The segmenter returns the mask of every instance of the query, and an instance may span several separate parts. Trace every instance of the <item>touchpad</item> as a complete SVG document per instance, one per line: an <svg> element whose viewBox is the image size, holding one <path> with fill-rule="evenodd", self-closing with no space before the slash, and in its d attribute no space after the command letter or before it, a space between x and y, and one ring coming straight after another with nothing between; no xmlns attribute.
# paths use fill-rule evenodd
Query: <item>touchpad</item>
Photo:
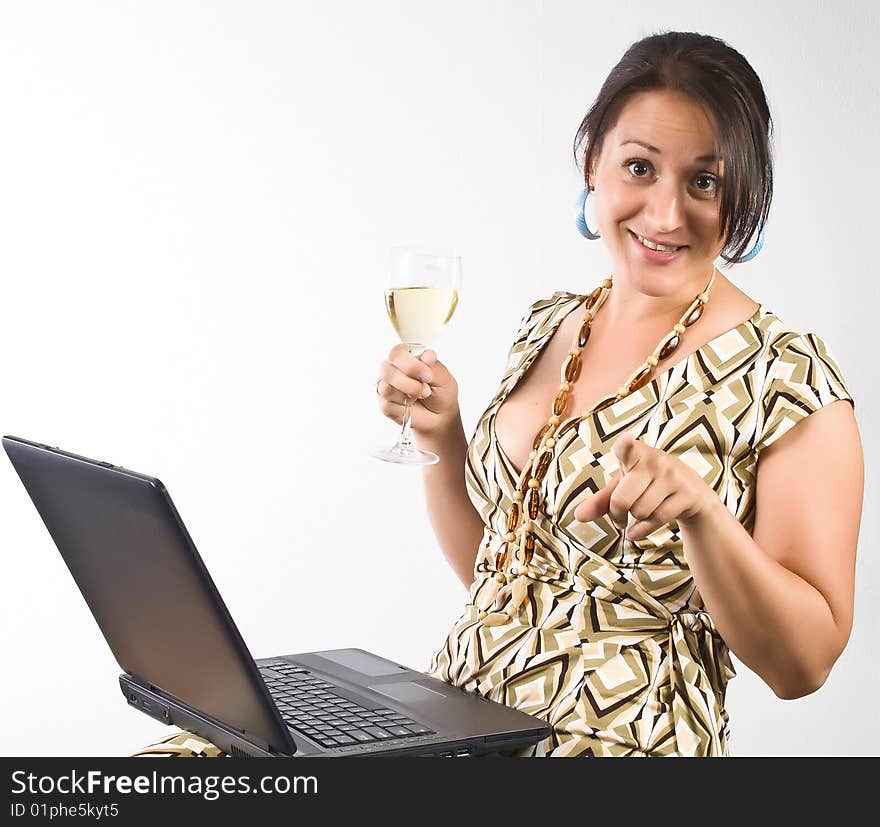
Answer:
<svg viewBox="0 0 880 827"><path fill-rule="evenodd" d="M441 693L418 684L410 681L410 682L393 683L370 687L372 691L390 697L395 700L402 702L414 702L428 700L437 697L446 697Z"/></svg>
<svg viewBox="0 0 880 827"><path fill-rule="evenodd" d="M312 654L333 662L368 676L375 677L399 674L403 671L409 671L396 664L365 652L351 649L318 651Z"/></svg>

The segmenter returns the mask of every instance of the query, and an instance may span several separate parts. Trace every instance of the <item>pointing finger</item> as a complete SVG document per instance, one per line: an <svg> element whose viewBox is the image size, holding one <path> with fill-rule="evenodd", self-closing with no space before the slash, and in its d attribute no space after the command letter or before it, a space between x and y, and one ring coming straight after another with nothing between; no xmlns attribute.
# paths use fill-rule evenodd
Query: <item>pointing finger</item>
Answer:
<svg viewBox="0 0 880 827"><path fill-rule="evenodd" d="M623 472L630 472L637 466L644 453L645 445L633 437L631 433L625 431L616 441L613 447L613 451L620 463Z"/></svg>
<svg viewBox="0 0 880 827"><path fill-rule="evenodd" d="M576 520L580 522L588 522L593 521L602 515L608 512L611 497L619 482L622 475L617 475L604 487L591 496L589 496L581 503L576 507L574 515Z"/></svg>

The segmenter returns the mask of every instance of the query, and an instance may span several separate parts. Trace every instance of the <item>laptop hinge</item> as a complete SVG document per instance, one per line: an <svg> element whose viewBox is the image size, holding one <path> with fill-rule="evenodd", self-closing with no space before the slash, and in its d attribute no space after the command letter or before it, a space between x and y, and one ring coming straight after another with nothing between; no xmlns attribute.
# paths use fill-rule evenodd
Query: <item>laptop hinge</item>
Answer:
<svg viewBox="0 0 880 827"><path fill-rule="evenodd" d="M284 754L279 752L261 738L256 738L245 730L232 726L196 709L172 694L130 672L126 672L126 677L134 683L148 691L152 692L167 700L184 708L195 716L213 724L219 728L238 733L266 750L279 754ZM285 728L295 751L299 751L299 746L295 736L285 724Z"/></svg>

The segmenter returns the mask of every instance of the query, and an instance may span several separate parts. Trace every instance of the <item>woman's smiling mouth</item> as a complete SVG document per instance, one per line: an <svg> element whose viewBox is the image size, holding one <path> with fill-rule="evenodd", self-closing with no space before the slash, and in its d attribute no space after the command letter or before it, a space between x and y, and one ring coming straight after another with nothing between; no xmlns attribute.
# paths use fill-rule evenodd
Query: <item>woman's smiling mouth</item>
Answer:
<svg viewBox="0 0 880 827"><path fill-rule="evenodd" d="M648 239L630 230L630 232L638 239L641 244L650 249L670 253L674 252L688 245L665 245Z"/></svg>
<svg viewBox="0 0 880 827"><path fill-rule="evenodd" d="M664 262L671 261L677 258L684 250L688 249L688 245L682 245L676 246L660 244L639 235L631 230L627 230L636 247L643 257L649 261L656 262Z"/></svg>

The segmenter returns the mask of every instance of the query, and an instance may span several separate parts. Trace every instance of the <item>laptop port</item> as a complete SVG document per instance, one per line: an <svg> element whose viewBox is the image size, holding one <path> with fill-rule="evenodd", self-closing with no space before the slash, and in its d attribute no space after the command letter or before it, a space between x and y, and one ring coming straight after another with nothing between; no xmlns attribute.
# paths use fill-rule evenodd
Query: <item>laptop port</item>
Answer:
<svg viewBox="0 0 880 827"><path fill-rule="evenodd" d="M455 751L455 758L462 757L470 757L473 751L469 748L463 748Z"/></svg>
<svg viewBox="0 0 880 827"><path fill-rule="evenodd" d="M446 752L442 752L438 753L438 757L446 758L450 758L453 757L453 753L450 751L444 751Z"/></svg>

